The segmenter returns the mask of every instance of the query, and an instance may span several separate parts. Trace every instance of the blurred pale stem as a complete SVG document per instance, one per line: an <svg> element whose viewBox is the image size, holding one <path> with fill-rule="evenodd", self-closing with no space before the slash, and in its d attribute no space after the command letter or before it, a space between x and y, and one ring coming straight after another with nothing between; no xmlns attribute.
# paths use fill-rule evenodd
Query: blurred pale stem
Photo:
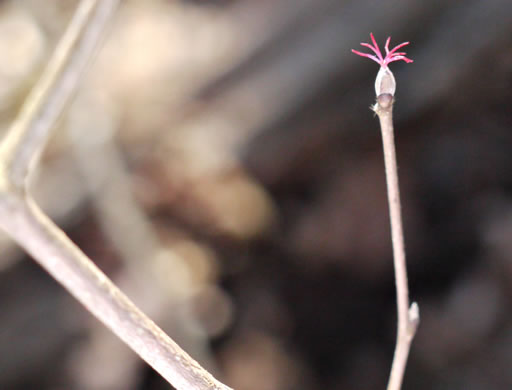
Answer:
<svg viewBox="0 0 512 390"><path fill-rule="evenodd" d="M378 96L376 104L373 109L377 113L380 122L383 146L391 228L397 299L398 329L395 351L387 390L400 390L402 383L411 343L416 331L419 321L419 311L416 302L409 307L409 296L405 252L398 179L392 115L394 100L392 94L384 93Z"/></svg>
<svg viewBox="0 0 512 390"><path fill-rule="evenodd" d="M18 117L0 146L0 226L44 268L91 312L178 390L225 390L230 389L216 380L160 329L127 298L94 264L38 207L27 192L27 179L50 135L50 131L73 93L99 43L102 33L118 4L117 0L82 0L45 71L23 106Z"/></svg>

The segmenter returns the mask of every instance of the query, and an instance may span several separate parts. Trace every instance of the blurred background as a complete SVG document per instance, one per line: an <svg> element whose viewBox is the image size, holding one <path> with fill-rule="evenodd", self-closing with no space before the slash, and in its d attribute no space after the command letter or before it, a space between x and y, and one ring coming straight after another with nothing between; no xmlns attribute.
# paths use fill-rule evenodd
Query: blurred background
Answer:
<svg viewBox="0 0 512 390"><path fill-rule="evenodd" d="M37 201L118 286L191 354L217 376L236 390L378 390L386 387L395 342L396 308L383 161L377 120L369 109L374 100L373 84L379 66L349 52L374 33L381 46L389 34L393 45L410 40L407 52L414 64L396 63L391 66L397 81L395 126L411 295L420 305L421 321L406 373L403 389L499 390L512 388L512 109L512 2L505 0L427 1L265 0L124 0L103 46L74 101L60 121L32 185ZM2 234L0 238L0 389L156 390L170 387L77 303L39 267ZM5 131L41 72L76 7L77 1L0 0L0 126Z"/></svg>

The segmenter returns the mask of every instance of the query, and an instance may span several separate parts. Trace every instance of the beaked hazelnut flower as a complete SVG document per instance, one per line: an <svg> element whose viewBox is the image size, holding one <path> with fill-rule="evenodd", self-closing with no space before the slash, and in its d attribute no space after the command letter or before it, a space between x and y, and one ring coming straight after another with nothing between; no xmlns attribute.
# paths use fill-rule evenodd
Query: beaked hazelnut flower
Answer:
<svg viewBox="0 0 512 390"><path fill-rule="evenodd" d="M381 52L372 33L369 33L373 44L365 43L361 43L361 45L370 49L376 54L365 53L352 49L351 51L357 55L369 58L378 63L381 67L376 79L375 86L376 95L378 96L384 93L394 95L396 87L396 83L393 75L387 65L392 62L402 60L408 63L412 63L414 61L404 56L407 54L404 52L398 52L399 49L409 44L409 42L405 42L398 45L391 50L389 50L389 45L391 37L388 37L385 44L385 50L386 56L384 57Z"/></svg>

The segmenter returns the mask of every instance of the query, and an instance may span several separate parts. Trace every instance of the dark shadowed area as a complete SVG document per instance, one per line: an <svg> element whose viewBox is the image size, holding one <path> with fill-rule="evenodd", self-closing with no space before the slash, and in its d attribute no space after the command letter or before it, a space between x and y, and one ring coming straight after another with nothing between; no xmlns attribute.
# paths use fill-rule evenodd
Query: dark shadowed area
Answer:
<svg viewBox="0 0 512 390"><path fill-rule="evenodd" d="M237 390L380 390L386 387L396 335L396 303L383 160L378 121L368 107L374 103L375 63L350 53L373 32L381 46L390 34L392 46L408 40L407 53L414 63L391 63L397 84L394 118L411 296L420 306L421 322L412 347L403 390L509 390L512 386L512 2L506 0L428 1L262 0L125 0L78 95L59 123L32 186L37 202L118 286L187 351L223 381ZM170 387L1 233L0 240L0 389L157 390ZM43 68L77 5L77 1L0 0L0 126L4 134Z"/></svg>

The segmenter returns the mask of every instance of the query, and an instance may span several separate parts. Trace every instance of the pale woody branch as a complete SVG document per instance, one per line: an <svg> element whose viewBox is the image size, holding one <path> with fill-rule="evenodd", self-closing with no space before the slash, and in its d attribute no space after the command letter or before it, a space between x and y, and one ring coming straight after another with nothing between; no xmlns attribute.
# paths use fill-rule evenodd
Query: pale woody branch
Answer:
<svg viewBox="0 0 512 390"><path fill-rule="evenodd" d="M103 31L117 6L118 0L83 0L79 6L45 71L23 106L19 115L0 146L0 226L44 268L92 313L128 345L178 390L229 390L229 388L216 380L160 329L125 296L63 232L38 207L27 192L27 179L47 141L53 126L75 90L91 58L98 46Z"/></svg>

